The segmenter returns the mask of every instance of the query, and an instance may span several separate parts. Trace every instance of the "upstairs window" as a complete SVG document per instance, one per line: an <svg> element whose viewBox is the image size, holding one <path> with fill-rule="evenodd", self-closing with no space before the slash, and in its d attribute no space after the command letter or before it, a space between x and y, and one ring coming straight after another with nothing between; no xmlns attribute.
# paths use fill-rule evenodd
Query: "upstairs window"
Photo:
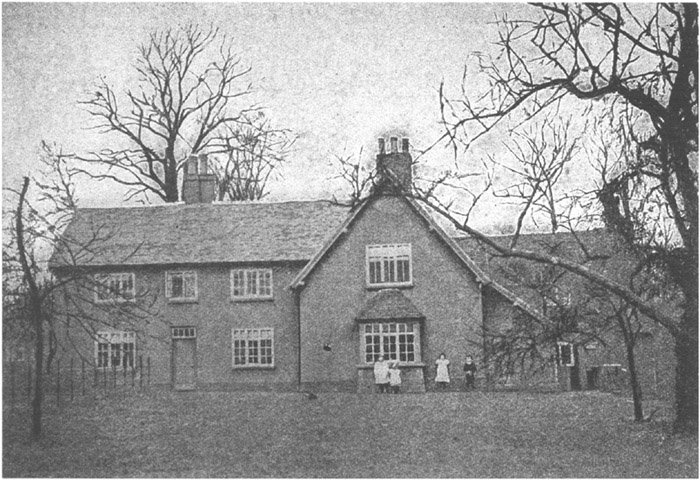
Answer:
<svg viewBox="0 0 700 480"><path fill-rule="evenodd" d="M166 272L166 286L165 290L166 294L166 298L170 301L177 302L196 301L198 296L197 285L197 276L195 271L174 271L172 272Z"/></svg>
<svg viewBox="0 0 700 480"><path fill-rule="evenodd" d="M271 299L273 295L272 274L272 269L235 269L231 271L231 297L233 300L262 299Z"/></svg>
<svg viewBox="0 0 700 480"><path fill-rule="evenodd" d="M232 348L233 354L232 363L233 367L271 367L274 365L273 342L274 334L272 328L263 328L259 329L232 329Z"/></svg>
<svg viewBox="0 0 700 480"><path fill-rule="evenodd" d="M109 274L100 274L95 276L96 292L96 301L99 303L104 303L112 301L132 301L135 297L135 282L133 273L113 273Z"/></svg>
<svg viewBox="0 0 700 480"><path fill-rule="evenodd" d="M133 368L135 355L135 332L97 332L95 342L95 361L98 368Z"/></svg>
<svg viewBox="0 0 700 480"><path fill-rule="evenodd" d="M394 286L408 286L412 285L412 275L411 244L391 244L389 245L370 245L366 246L366 277L368 286L379 286L383 287Z"/></svg>

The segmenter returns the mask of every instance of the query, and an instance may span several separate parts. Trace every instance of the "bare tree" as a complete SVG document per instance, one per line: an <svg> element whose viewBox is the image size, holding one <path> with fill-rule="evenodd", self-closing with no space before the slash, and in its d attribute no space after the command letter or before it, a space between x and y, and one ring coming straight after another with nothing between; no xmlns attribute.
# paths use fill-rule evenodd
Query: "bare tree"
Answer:
<svg viewBox="0 0 700 480"><path fill-rule="evenodd" d="M377 173L375 168L365 163L362 158L363 151L361 148L357 156L345 154L335 154L331 162L331 167L337 172L331 179L340 179L343 183L347 199L341 199L333 198L334 203L354 207L363 201L370 193L377 177Z"/></svg>
<svg viewBox="0 0 700 480"><path fill-rule="evenodd" d="M91 96L80 102L95 119L94 130L114 134L115 138L129 146L122 148L108 148L79 157L82 173L99 180L112 180L130 188L128 198L141 194L154 194L165 202L178 202L178 174L188 155L202 151L228 127L236 126L253 107L236 105L236 101L245 98L251 91L251 84L244 81L251 68L243 67L226 38L221 38L218 29L210 28L206 30L194 25L177 29L167 29L150 34L148 41L139 47L135 68L138 75L138 85L134 90L127 89L124 97L103 78ZM216 55L214 59L208 56L212 50Z"/></svg>
<svg viewBox="0 0 700 480"><path fill-rule="evenodd" d="M630 248L644 257L649 265L663 270L683 294L684 304L681 318L668 314L626 285L570 259L490 243L500 254L558 265L603 287L625 301L628 306L653 319L666 328L675 340L676 370L676 430L697 433L698 393L698 228L697 149L698 12L696 4L536 4L539 18L516 20L505 19L500 22L500 55L494 62L479 55L477 59L481 71L489 81L489 90L481 96L470 97L469 89L463 88L460 98L451 98L441 84L440 95L446 138L456 152L505 125L506 119L520 125L547 111L556 110L565 101L606 99L639 113L643 121L634 125L630 136L637 141L636 161L623 165L621 174L607 182L598 199L603 206L605 222L625 238ZM629 227L644 223L644 218L635 217L635 209L625 209L624 198L631 185L641 183L656 192L657 207L667 214L673 228L672 241L656 245L643 236L629 234L648 232ZM462 222L455 221L459 227L487 243L489 239ZM647 136L640 132L647 124L649 129Z"/></svg>
<svg viewBox="0 0 700 480"><path fill-rule="evenodd" d="M45 368L49 365L57 347L56 329L58 324L71 325L73 329L82 330L91 338L97 338L96 333L101 325L111 325L115 322L128 322L136 327L150 316L154 297L150 292L143 291L135 294L132 302L95 302L95 290L104 287L91 271L80 267L79 261L85 254L94 255L100 243L111 234L98 227L79 244L61 235L71 219L75 209L73 178L76 172L68 167L67 160L72 155L64 155L56 147L43 143L41 160L47 171L33 179L25 177L19 190L9 190L17 195L16 209L5 216L13 220L3 248L3 304L14 306L5 313L11 316L3 318L3 323L12 323L16 328L29 327L34 356L34 395L32 399L32 420L31 437L35 440L42 435L42 409ZM47 269L48 251L59 248L65 253L63 257L68 263L60 275L54 275Z"/></svg>
<svg viewBox="0 0 700 480"><path fill-rule="evenodd" d="M267 194L266 187L269 179L286 159L296 139L288 129L275 129L261 111L253 115L245 115L237 124L227 124L212 145L213 151L220 154L214 157L212 168L217 177L219 201L259 200Z"/></svg>

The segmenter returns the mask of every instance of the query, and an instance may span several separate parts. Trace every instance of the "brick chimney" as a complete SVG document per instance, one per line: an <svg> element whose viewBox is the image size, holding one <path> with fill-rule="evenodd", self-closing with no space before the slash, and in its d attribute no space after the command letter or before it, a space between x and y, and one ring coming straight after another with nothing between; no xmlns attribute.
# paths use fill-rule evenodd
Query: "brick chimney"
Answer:
<svg viewBox="0 0 700 480"><path fill-rule="evenodd" d="M389 137L389 152L386 151L386 139L382 138L378 138L378 144L379 150L376 161L377 169L377 186L382 193L410 193L412 185L412 158L409 152L409 138L401 138L401 151L399 151L399 137Z"/></svg>
<svg viewBox="0 0 700 480"><path fill-rule="evenodd" d="M191 155L187 161L185 170L182 194L182 199L186 204L203 203L212 203L216 198L216 177L209 166L207 154Z"/></svg>

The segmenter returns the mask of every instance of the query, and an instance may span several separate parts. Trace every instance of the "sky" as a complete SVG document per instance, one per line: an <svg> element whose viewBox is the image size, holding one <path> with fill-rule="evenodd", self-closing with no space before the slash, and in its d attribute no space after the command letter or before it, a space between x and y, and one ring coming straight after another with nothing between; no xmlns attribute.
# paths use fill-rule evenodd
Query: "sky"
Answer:
<svg viewBox="0 0 700 480"><path fill-rule="evenodd" d="M229 38L244 63L250 66L256 97L276 126L290 129L299 137L278 179L269 184L269 200L330 198L340 191L329 160L336 154L356 154L362 149L367 160L376 154L376 139L384 133L398 131L410 137L412 145L419 150L431 145L441 134L438 93L441 80L457 89L468 54L473 52L496 53L497 28L493 23L500 15L521 15L531 7L521 4L430 3L334 4L188 3L166 4L150 3L2 3L2 119L3 187L17 185L23 175L34 173L40 141L54 142L68 152L84 153L114 144L114 138L88 128L94 123L77 102L89 94L100 76L121 92L137 84L133 67L138 45L146 40L149 33L160 28L194 23L204 26L213 25ZM111 183L79 183L79 206L121 206L123 191ZM421 158L422 166L436 171L456 166L450 151L437 147ZM504 211L493 204L479 223L496 223ZM478 149L461 160L458 168L469 169L470 162L476 162Z"/></svg>

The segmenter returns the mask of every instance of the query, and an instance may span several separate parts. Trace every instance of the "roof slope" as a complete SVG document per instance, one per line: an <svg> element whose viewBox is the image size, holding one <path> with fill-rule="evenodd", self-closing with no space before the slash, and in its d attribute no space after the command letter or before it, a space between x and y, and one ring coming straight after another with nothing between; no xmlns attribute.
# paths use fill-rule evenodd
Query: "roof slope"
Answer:
<svg viewBox="0 0 700 480"><path fill-rule="evenodd" d="M543 252L577 261L584 261L587 255L600 258L589 265L596 270L613 268L628 261L629 254L625 253L616 236L606 229L594 229L594 230L572 233L568 232L523 234L518 239L517 249ZM493 249L473 237L461 237L454 239L469 257L484 270L488 272L491 278L532 306L540 304L543 300L534 287L543 280L545 266L531 261L515 258L506 258L498 256ZM500 245L507 247L511 240L511 236L489 237ZM567 286L570 282L569 278L578 278L571 274L561 284Z"/></svg>
<svg viewBox="0 0 700 480"><path fill-rule="evenodd" d="M417 319L424 318L423 314L414 306L412 302L397 289L385 289L379 291L369 299L357 315L355 320L362 321L396 319Z"/></svg>
<svg viewBox="0 0 700 480"><path fill-rule="evenodd" d="M79 209L64 234L65 242L52 256L49 265L53 267L79 265L84 266L127 265L289 261L308 261L323 244L326 237L340 225L347 216L348 208L325 201L301 201L297 202L267 203L259 202L222 204L174 204L144 207Z"/></svg>

